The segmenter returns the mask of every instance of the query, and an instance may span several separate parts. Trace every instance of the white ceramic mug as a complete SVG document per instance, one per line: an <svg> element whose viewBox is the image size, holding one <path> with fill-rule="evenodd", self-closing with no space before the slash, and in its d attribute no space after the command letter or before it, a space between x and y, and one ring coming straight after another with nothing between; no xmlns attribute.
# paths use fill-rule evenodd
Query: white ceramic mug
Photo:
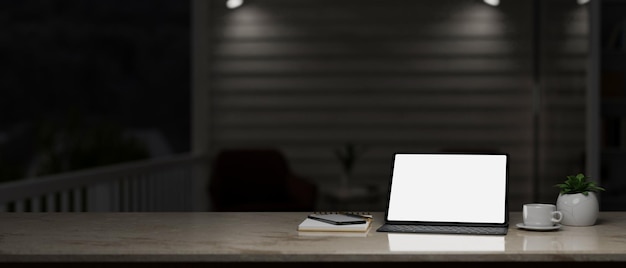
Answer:
<svg viewBox="0 0 626 268"><path fill-rule="evenodd" d="M531 204L523 204L523 217L524 225L532 227L548 227L553 226L558 223L563 219L563 214L559 211L556 210L556 205L550 204L542 204L535 203Z"/></svg>

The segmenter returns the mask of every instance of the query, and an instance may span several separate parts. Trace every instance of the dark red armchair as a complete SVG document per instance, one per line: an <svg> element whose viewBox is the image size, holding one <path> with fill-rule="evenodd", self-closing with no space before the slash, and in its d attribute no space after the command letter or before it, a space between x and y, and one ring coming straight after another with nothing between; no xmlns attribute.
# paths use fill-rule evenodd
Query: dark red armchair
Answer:
<svg viewBox="0 0 626 268"><path fill-rule="evenodd" d="M317 187L306 179L296 175L292 172L284 155L276 149L232 149L220 151L214 158L209 186L209 194L212 204L213 211L314 211L317 197Z"/></svg>

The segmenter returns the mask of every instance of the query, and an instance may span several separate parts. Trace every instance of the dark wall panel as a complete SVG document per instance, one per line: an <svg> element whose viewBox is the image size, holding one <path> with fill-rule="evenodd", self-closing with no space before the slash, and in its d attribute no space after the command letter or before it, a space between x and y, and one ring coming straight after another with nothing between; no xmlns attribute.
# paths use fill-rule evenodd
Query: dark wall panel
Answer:
<svg viewBox="0 0 626 268"><path fill-rule="evenodd" d="M512 208L531 199L533 168L533 38L532 1L504 1L496 8L474 0L412 1L385 0L339 1L247 0L240 9L227 10L221 1L214 1L212 9L211 102L213 114L212 129L212 149L251 147L275 147L285 152L294 170L321 185L338 183L341 170L333 151L349 142L362 146L366 149L357 161L351 183L376 185L386 188L389 179L391 154L398 151L493 150L509 153L511 157L510 174ZM582 59L565 53L562 62L564 71L553 76L554 89L571 90L566 83L585 82L578 68L570 69L570 61L581 63ZM561 111L580 108L585 102L566 93L566 98L554 98L550 106ZM578 145L582 142L576 137L565 137L562 142ZM579 129L578 120L565 118L563 123ZM573 46L581 47L579 39Z"/></svg>

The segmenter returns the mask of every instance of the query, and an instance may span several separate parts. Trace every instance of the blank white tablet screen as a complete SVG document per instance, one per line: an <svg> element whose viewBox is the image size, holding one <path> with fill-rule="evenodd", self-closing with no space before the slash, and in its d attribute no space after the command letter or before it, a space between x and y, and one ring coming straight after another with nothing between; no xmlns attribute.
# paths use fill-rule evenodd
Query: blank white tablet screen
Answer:
<svg viewBox="0 0 626 268"><path fill-rule="evenodd" d="M507 156L502 154L396 154L394 159L387 220L392 221L460 222L471 223L505 223L505 219L507 167Z"/></svg>

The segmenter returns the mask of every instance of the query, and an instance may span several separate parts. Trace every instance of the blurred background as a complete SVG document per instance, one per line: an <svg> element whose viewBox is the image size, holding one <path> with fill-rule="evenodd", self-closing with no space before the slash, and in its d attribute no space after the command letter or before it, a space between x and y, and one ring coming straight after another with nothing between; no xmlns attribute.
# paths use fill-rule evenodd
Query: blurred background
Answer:
<svg viewBox="0 0 626 268"><path fill-rule="evenodd" d="M341 210L385 211L393 152L499 152L509 154L509 208L518 211L525 202L555 203L559 192L555 186L568 176L582 171L608 190L601 194L601 210L618 210L626 208L624 175L626 128L624 116L624 22L626 5L621 1L438 0L434 1L383 0L174 0L140 1L29 0L0 2L2 62L0 108L0 211L286 211Z"/></svg>

